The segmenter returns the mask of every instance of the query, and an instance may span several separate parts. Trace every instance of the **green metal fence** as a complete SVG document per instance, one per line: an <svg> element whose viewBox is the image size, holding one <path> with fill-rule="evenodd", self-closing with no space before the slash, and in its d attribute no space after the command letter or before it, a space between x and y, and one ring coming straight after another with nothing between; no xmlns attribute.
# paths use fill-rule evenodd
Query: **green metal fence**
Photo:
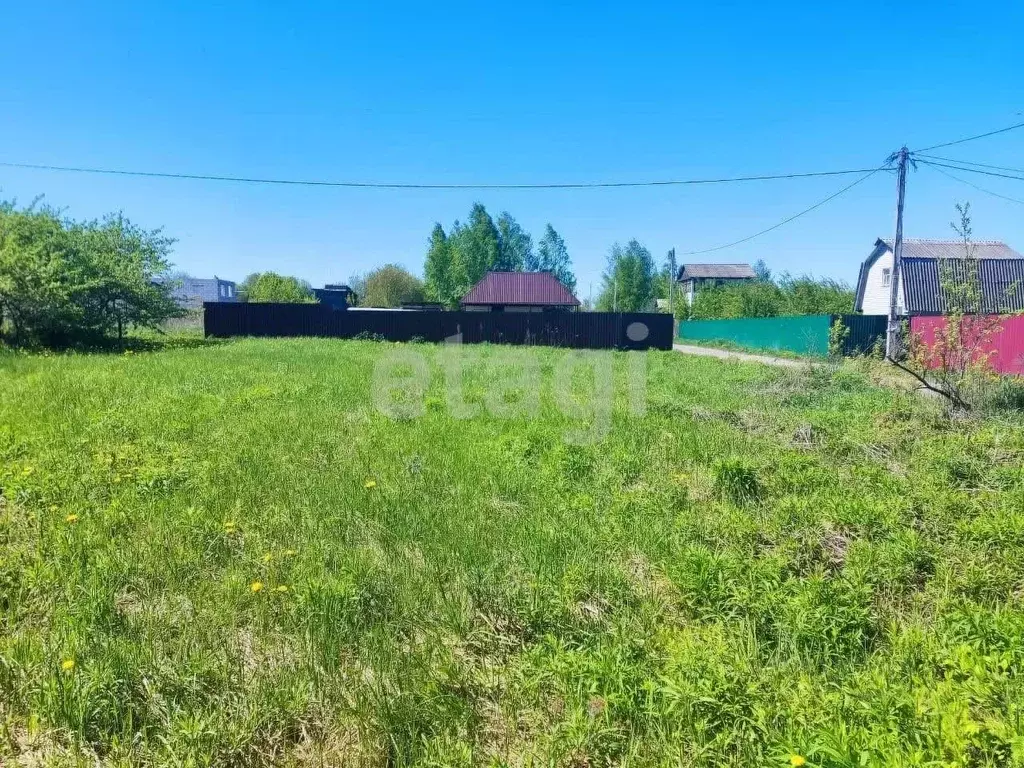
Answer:
<svg viewBox="0 0 1024 768"><path fill-rule="evenodd" d="M797 316L681 321L678 325L678 339L682 341L729 342L754 350L783 350L809 356L827 356L829 352L830 326L840 319L847 329L842 348L842 355L867 354L884 334L886 326L886 316L848 315L809 315Z"/></svg>
<svg viewBox="0 0 1024 768"><path fill-rule="evenodd" d="M680 321L678 335L680 341L728 341L750 349L784 350L804 355L827 356L832 315L797 316Z"/></svg>

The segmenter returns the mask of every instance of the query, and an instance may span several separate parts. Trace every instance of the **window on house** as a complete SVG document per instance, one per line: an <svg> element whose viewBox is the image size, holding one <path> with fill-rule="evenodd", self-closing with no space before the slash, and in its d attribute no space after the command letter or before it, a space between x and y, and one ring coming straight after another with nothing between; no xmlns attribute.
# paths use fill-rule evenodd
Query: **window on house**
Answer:
<svg viewBox="0 0 1024 768"><path fill-rule="evenodd" d="M883 270L882 275L882 279L883 287L889 287L891 283L891 269L887 268Z"/></svg>

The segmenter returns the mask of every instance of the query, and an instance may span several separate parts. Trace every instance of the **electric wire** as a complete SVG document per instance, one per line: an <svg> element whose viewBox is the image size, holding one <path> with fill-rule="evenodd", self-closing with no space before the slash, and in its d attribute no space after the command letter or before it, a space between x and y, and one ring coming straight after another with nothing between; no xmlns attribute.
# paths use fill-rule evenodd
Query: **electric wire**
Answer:
<svg viewBox="0 0 1024 768"><path fill-rule="evenodd" d="M930 163L928 165L934 168L935 171L951 179L971 187L979 191L997 198L1024 205L1024 200L1019 199L1004 195L982 187L968 180L960 178Z"/></svg>
<svg viewBox="0 0 1024 768"><path fill-rule="evenodd" d="M962 166L953 164L941 163L923 159L918 159L917 162L935 167L939 167L951 169L959 171L1021 181L1024 181L1024 176L1019 176L1000 173Z"/></svg>
<svg viewBox="0 0 1024 768"><path fill-rule="evenodd" d="M525 184L472 184L377 182L314 180L248 177L222 175L181 173L51 165L0 161L0 167L92 174L226 182L278 185L324 187L424 190L490 190L617 188L701 185L836 176L864 173L872 169L854 169L716 178L602 182L541 183Z"/></svg>
<svg viewBox="0 0 1024 768"><path fill-rule="evenodd" d="M930 155L919 155L916 156L924 160L928 160L951 163L981 168L1005 171L1024 174L1024 169L975 162Z"/></svg>
<svg viewBox="0 0 1024 768"><path fill-rule="evenodd" d="M751 235L735 241L710 248L681 252L677 255L687 256L704 254L719 251L745 243L779 228L815 210L852 189L880 171L888 169L889 165L884 165L870 171L857 180L811 206L783 220L772 226Z"/></svg>
<svg viewBox="0 0 1024 768"><path fill-rule="evenodd" d="M918 149L912 151L915 153L927 152L936 149L952 146L1003 133L1018 129L1024 127L1024 122L1012 125L984 133L963 138Z"/></svg>

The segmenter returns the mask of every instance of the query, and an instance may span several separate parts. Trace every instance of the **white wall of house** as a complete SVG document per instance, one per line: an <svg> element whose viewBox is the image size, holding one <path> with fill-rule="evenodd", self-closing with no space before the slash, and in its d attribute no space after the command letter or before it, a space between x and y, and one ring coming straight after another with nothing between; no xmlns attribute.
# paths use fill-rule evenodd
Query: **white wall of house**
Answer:
<svg viewBox="0 0 1024 768"><path fill-rule="evenodd" d="M893 254L891 250L886 250L870 267L866 278L862 304L862 312L866 315L888 315L890 306L891 294L891 283L893 263ZM904 314L904 286L901 284L897 304L897 310L899 314Z"/></svg>

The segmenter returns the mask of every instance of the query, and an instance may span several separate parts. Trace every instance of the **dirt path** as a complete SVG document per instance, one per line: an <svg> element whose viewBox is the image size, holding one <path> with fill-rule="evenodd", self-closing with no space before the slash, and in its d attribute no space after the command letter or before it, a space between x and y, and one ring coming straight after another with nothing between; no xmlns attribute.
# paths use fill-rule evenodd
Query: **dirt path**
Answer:
<svg viewBox="0 0 1024 768"><path fill-rule="evenodd" d="M674 344L673 349L678 352L695 355L713 357L726 360L734 360L746 362L756 362L779 367L799 368L808 365L810 361L776 357L771 356L738 352L702 346L679 344Z"/></svg>

